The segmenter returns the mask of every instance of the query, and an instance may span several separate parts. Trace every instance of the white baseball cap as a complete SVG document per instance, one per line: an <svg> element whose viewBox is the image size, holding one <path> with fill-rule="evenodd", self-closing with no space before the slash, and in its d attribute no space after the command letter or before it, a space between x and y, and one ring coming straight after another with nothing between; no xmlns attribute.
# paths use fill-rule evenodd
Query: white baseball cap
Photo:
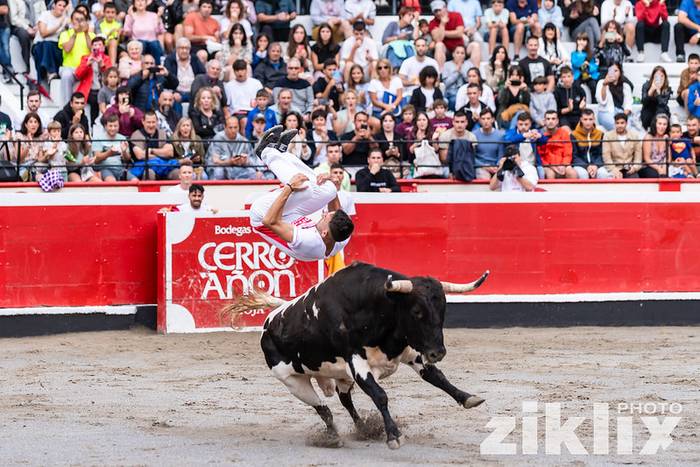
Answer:
<svg viewBox="0 0 700 467"><path fill-rule="evenodd" d="M430 8L433 13L437 10L441 10L447 7L445 1L441 0L433 0L430 4Z"/></svg>

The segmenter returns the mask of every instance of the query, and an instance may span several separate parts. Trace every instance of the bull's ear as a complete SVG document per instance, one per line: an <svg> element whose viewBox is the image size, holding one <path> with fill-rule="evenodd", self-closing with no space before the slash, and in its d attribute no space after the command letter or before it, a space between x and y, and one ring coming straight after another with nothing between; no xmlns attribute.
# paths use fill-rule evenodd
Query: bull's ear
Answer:
<svg viewBox="0 0 700 467"><path fill-rule="evenodd" d="M413 288L413 283L409 280L402 280L392 281L392 275L388 275L387 280L385 283L385 290L390 292L405 293L411 293Z"/></svg>

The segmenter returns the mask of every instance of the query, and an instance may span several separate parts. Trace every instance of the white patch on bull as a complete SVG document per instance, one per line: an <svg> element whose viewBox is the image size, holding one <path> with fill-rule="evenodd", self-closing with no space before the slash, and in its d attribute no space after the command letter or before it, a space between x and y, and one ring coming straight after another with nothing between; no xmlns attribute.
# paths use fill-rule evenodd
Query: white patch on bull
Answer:
<svg viewBox="0 0 700 467"><path fill-rule="evenodd" d="M315 318L318 318L319 311L320 311L317 306L315 302L312 306L313 313Z"/></svg>
<svg viewBox="0 0 700 467"><path fill-rule="evenodd" d="M356 354L351 357L351 361L356 374L365 381L371 372L370 365L369 367L367 360Z"/></svg>
<svg viewBox="0 0 700 467"><path fill-rule="evenodd" d="M283 381L292 375L296 375L300 374L294 370L292 363L279 362L278 364L273 366L271 369L272 374L279 380L285 382Z"/></svg>
<svg viewBox="0 0 700 467"><path fill-rule="evenodd" d="M345 360L340 357L336 357L335 362L326 361L322 362L318 370L311 369L302 364L302 368L305 374L313 375L315 377L338 379L348 379L352 380L352 377L349 366Z"/></svg>
<svg viewBox="0 0 700 467"><path fill-rule="evenodd" d="M291 364L281 362L271 368L273 375L283 383L293 395L302 401L312 406L317 406L322 405L321 400L312 385L310 376L297 373Z"/></svg>
<svg viewBox="0 0 700 467"><path fill-rule="evenodd" d="M411 347L407 346L404 350L400 356L400 361L410 367L420 375L420 371L424 368L424 364L416 362L417 358L422 355Z"/></svg>
<svg viewBox="0 0 700 467"><path fill-rule="evenodd" d="M377 347L364 347L365 353L367 357L367 363L372 373L376 379L382 379L391 375L397 371L399 365L402 361L403 353L393 359L389 359L386 354Z"/></svg>

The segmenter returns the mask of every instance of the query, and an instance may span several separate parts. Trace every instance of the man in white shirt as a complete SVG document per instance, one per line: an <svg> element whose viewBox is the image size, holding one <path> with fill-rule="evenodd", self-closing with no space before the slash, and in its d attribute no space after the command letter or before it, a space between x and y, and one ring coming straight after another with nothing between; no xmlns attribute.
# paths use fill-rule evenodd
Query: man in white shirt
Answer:
<svg viewBox="0 0 700 467"><path fill-rule="evenodd" d="M341 251L348 242L354 226L347 214L340 209L336 186L330 180L330 175L324 174L318 176L298 158L287 152L287 147L296 134L297 130L289 130L281 134L282 126L276 126L267 131L256 148L256 152L285 186L262 196L254 201L250 209L250 223L254 230L268 242L295 259L302 261L315 261L330 257ZM326 205L329 213L321 215L320 221L316 219Z"/></svg>
<svg viewBox="0 0 700 467"><path fill-rule="evenodd" d="M437 61L427 55L428 49L427 41L423 38L419 38L414 41L416 55L415 55L404 60L399 70L399 75L404 86L403 96L411 96L414 89L420 85L419 78L420 71L428 66L432 66L440 73L440 68Z"/></svg>
<svg viewBox="0 0 700 467"><path fill-rule="evenodd" d="M506 149L505 156L500 159L498 163L498 170L493 175L490 180L489 186L492 191L499 190L503 192L524 191L534 191L538 181L538 176L536 168L526 160L520 157L517 146L512 145Z"/></svg>
<svg viewBox="0 0 700 467"><path fill-rule="evenodd" d="M188 200L184 203L176 207L179 212L198 213L209 213L216 214L218 210L210 207L203 201L204 197L204 187L199 184L193 184L189 187L188 194Z"/></svg>
<svg viewBox="0 0 700 467"><path fill-rule="evenodd" d="M191 163L184 162L180 167L179 174L179 178L180 182L176 185L167 188L165 192L172 193L176 193L180 195L183 203L187 202L190 186L191 188L194 172Z"/></svg>
<svg viewBox="0 0 700 467"><path fill-rule="evenodd" d="M242 128L246 127L246 117L248 113L255 105L255 96L258 90L263 88L262 83L258 80L248 76L248 64L243 60L240 59L233 62L233 68L235 79L231 80L224 85L225 93L228 100L227 104L231 116L236 116L239 120Z"/></svg>
<svg viewBox="0 0 700 467"><path fill-rule="evenodd" d="M374 69L379 56L379 50L376 42L367 35L365 29L365 21L359 20L353 24L353 35L345 40L342 44L340 52L341 67L344 71L345 80L348 81L350 67L354 64L358 64L364 69L367 76L370 76L370 70Z"/></svg>

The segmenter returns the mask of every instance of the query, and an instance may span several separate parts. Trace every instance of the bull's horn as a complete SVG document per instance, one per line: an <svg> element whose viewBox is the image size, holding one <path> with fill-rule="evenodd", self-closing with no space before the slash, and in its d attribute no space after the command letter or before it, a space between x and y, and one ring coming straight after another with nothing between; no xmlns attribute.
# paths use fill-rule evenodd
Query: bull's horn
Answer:
<svg viewBox="0 0 700 467"><path fill-rule="evenodd" d="M486 270L480 278L473 282L465 284L452 283L448 282L441 282L443 289L445 293L463 293L471 291L477 288L485 281L491 271Z"/></svg>
<svg viewBox="0 0 700 467"><path fill-rule="evenodd" d="M385 289L390 292L407 293L412 293L413 285L410 280L402 280L392 281L392 277L393 276L389 275L385 284Z"/></svg>

